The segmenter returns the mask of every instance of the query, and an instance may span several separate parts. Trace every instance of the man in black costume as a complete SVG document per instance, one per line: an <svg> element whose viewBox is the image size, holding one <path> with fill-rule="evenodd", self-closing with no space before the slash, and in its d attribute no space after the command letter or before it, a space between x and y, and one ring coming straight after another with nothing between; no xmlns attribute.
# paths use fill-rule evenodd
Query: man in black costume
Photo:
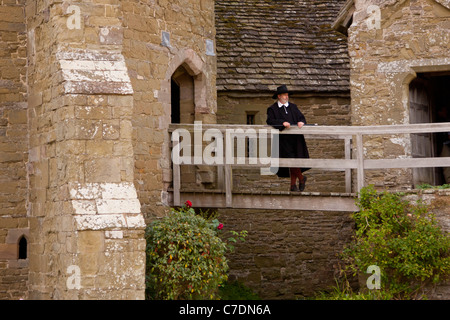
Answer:
<svg viewBox="0 0 450 320"><path fill-rule="evenodd" d="M267 109L267 124L281 131L292 126L297 126L301 129L306 123L306 119L295 104L289 102L289 97L290 93L285 84L277 88L277 92L273 95L273 99L279 99ZM284 134L279 136L279 158L309 158L309 154L305 140L303 135ZM304 191L306 183L306 177L302 174L310 168L292 168L280 167L277 172L278 177L291 177L291 184L290 191ZM299 181L299 185L297 188L297 178Z"/></svg>

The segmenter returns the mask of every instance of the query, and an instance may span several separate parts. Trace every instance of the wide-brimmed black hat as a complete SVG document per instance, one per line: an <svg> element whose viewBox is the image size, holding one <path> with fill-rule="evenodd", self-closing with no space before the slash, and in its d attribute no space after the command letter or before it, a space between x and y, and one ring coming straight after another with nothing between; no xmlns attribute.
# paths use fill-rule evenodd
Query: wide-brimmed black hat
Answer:
<svg viewBox="0 0 450 320"><path fill-rule="evenodd" d="M277 88L276 94L275 92L272 98L275 99L276 99L279 94L288 93L290 95L293 93L289 91L286 85L282 85L278 87Z"/></svg>

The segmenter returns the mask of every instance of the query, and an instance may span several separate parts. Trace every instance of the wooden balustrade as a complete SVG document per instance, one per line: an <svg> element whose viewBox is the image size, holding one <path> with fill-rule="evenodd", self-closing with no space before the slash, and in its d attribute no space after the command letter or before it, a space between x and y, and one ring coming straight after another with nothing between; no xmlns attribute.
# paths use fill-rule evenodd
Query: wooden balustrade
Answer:
<svg viewBox="0 0 450 320"><path fill-rule="evenodd" d="M223 179L227 208L232 206L232 167L247 168L268 167L275 162L280 167L305 167L326 170L334 170L345 171L346 192L351 193L351 170L356 170L357 193L364 187L365 171L373 169L404 168L450 167L450 157L417 158L373 159L366 159L364 153L364 136L381 135L388 135L395 136L408 134L425 133L450 132L450 123L437 123L415 124L370 126L328 126L308 125L300 129L295 127L280 132L267 125L242 125L220 124L172 124L169 128L173 148L180 143L179 134L173 136L173 132L195 134L191 140L191 144L194 155L190 164L195 165L211 165L211 163L202 158L204 141L202 136L206 132L212 132L223 139L222 144L223 150L219 150L223 156L223 161L212 164L224 170L219 170L219 179ZM233 154L234 138L230 140L230 136L240 139L249 139L257 146L258 133L285 134L303 134L306 139L335 139L344 140L344 159L293 159L266 157L256 157L256 152L251 156L237 157ZM181 176L180 171L180 163L173 163L173 193L174 205L180 205ZM232 142L232 146L226 145Z"/></svg>

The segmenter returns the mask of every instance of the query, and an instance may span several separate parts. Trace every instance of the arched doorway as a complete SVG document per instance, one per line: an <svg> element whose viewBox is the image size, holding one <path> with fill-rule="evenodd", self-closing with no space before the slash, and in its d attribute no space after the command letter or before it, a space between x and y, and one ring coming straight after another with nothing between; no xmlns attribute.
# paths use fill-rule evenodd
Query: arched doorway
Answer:
<svg viewBox="0 0 450 320"><path fill-rule="evenodd" d="M194 81L193 77L189 74L183 65L181 65L176 69L171 78L171 123L194 123L195 117L195 98Z"/></svg>

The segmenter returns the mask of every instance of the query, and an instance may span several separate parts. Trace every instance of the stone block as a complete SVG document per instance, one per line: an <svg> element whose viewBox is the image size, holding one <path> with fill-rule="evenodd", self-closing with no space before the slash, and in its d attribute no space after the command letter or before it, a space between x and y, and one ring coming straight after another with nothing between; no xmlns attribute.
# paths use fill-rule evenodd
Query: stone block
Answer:
<svg viewBox="0 0 450 320"><path fill-rule="evenodd" d="M18 257L18 248L17 244L0 244L0 259L2 260L17 259Z"/></svg>
<svg viewBox="0 0 450 320"><path fill-rule="evenodd" d="M107 121L103 121L102 128L102 135L103 139L110 140L115 140L119 139L120 135L120 129L119 120L105 120Z"/></svg>
<svg viewBox="0 0 450 320"><path fill-rule="evenodd" d="M121 171L120 173L121 165L121 158L101 158L90 160L85 162L84 166L86 178L86 182L121 182Z"/></svg>
<svg viewBox="0 0 450 320"><path fill-rule="evenodd" d="M102 27L101 29L100 27L99 38L99 42L102 44L115 44L117 45L122 44L123 40L123 31L122 27Z"/></svg>
<svg viewBox="0 0 450 320"><path fill-rule="evenodd" d="M124 216L121 214L103 214L101 215L81 215L75 216L76 226L77 230L102 230L116 228L126 228L126 222Z"/></svg>
<svg viewBox="0 0 450 320"><path fill-rule="evenodd" d="M100 197L101 196L101 192L99 184L95 183L79 184L81 183L70 183L70 195L71 199L84 200L94 200Z"/></svg>
<svg viewBox="0 0 450 320"><path fill-rule="evenodd" d="M20 124L27 124L28 117L27 116L27 110L10 110L8 113L8 120L11 125Z"/></svg>
<svg viewBox="0 0 450 320"><path fill-rule="evenodd" d="M81 106L75 107L75 117L79 119L105 120L111 119L111 108L108 106L95 105L93 106L83 105L85 106Z"/></svg>
<svg viewBox="0 0 450 320"><path fill-rule="evenodd" d="M99 253L96 252L92 253L87 252L83 251L83 252L78 254L79 256L79 265L82 277L82 282L85 287L88 284L84 281L90 276L95 276L97 274L99 265L98 257Z"/></svg>
<svg viewBox="0 0 450 320"><path fill-rule="evenodd" d="M133 229L142 229L146 227L146 224L144 219L142 215L140 214L127 214L125 218L126 218L127 227ZM137 250L141 250L138 248L134 249ZM139 206L139 213L140 211L140 204Z"/></svg>
<svg viewBox="0 0 450 320"><path fill-rule="evenodd" d="M85 142L86 144L86 153L90 155L91 156L109 156L113 154L113 149L114 151L115 147L114 141L96 140L90 140Z"/></svg>
<svg viewBox="0 0 450 320"><path fill-rule="evenodd" d="M101 191L102 199L135 199L137 198L137 194L133 184L131 183L124 182L119 184L110 183L106 183L101 185Z"/></svg>
<svg viewBox="0 0 450 320"><path fill-rule="evenodd" d="M123 231L105 231L105 238L108 239L123 239Z"/></svg>
<svg viewBox="0 0 450 320"><path fill-rule="evenodd" d="M75 214L95 214L97 213L97 209L96 204L94 200L72 200L72 204L74 211Z"/></svg>
<svg viewBox="0 0 450 320"><path fill-rule="evenodd" d="M131 213L140 213L140 204L138 199L118 200L109 200L99 199L96 201L97 209L99 214L108 214Z"/></svg>

